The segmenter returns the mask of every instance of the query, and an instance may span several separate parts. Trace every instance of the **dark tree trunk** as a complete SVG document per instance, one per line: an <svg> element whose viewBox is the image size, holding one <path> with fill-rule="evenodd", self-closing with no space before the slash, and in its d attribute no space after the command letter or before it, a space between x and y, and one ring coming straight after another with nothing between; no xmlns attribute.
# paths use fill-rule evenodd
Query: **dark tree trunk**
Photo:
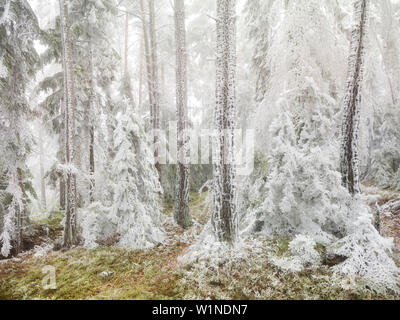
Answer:
<svg viewBox="0 0 400 320"><path fill-rule="evenodd" d="M358 133L360 113L361 93L361 88L363 77L363 69L365 50L366 33L367 19L367 8L369 0L356 0L355 5L355 14L357 21L352 33L351 46L349 60L347 90L344 105L345 110L342 129L341 166L342 182L343 186L347 188L349 192L353 195L360 192L359 179Z"/></svg>
<svg viewBox="0 0 400 320"><path fill-rule="evenodd" d="M66 202L65 193L65 185L66 183L62 175L60 175L59 182L60 197L59 200L60 209L63 210L65 210L65 200Z"/></svg>

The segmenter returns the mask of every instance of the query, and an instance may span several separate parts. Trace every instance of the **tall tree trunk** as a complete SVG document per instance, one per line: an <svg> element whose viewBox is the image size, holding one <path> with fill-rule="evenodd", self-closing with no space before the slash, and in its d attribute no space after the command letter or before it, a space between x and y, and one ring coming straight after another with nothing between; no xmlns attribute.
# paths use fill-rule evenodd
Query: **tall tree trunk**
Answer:
<svg viewBox="0 0 400 320"><path fill-rule="evenodd" d="M43 141L41 129L39 129L39 148L40 156L39 154L40 170L41 192L41 202L42 210L46 210L47 205L46 202L46 188L44 176L44 166L43 162L44 154L43 145Z"/></svg>
<svg viewBox="0 0 400 320"><path fill-rule="evenodd" d="M366 29L368 17L367 14L369 0L356 0L354 5L356 21L352 34L348 71L348 75L347 90L344 102L344 117L342 125L342 135L341 158L340 164L342 177L342 183L352 195L360 192L359 179L358 135L360 114L361 92L361 88L363 77L366 34Z"/></svg>
<svg viewBox="0 0 400 320"><path fill-rule="evenodd" d="M216 96L215 123L217 134L215 145L216 149L214 153L214 184L213 188L214 196L214 208L211 219L214 232L218 240L232 244L237 240L237 219L235 178L234 149L235 109L235 88L236 66L236 33L235 0L217 0L217 40L216 81Z"/></svg>
<svg viewBox="0 0 400 320"><path fill-rule="evenodd" d="M139 52L139 60L140 58L139 67L139 79L138 98L138 110L140 111L142 107L142 101L143 83L143 40L142 38Z"/></svg>
<svg viewBox="0 0 400 320"><path fill-rule="evenodd" d="M147 79L148 93L149 97L150 111L150 119L154 118L153 117L153 113L152 108L153 107L152 80L151 61L150 46L148 36L148 25L145 14L143 0L140 0L141 16L143 32L143 41L145 52L146 67Z"/></svg>
<svg viewBox="0 0 400 320"><path fill-rule="evenodd" d="M63 245L68 248L77 243L76 204L77 204L76 181L76 175L71 168L75 166L75 118L74 95L74 89L72 67L72 59L71 46L69 34L69 27L68 5L66 0L60 0L61 33L62 37L63 51L64 91L65 121L66 140L65 143L65 158L67 167L66 182L66 190L67 194L66 199L66 210L64 232L64 241Z"/></svg>
<svg viewBox="0 0 400 320"><path fill-rule="evenodd" d="M91 125L89 131L90 129L89 136L90 134L89 155L89 160L90 180L90 201L92 204L95 200L95 195L94 197L95 189L95 180L94 176L95 172L94 148L95 138L94 127L95 126Z"/></svg>
<svg viewBox="0 0 400 320"><path fill-rule="evenodd" d="M188 121L187 98L187 66L186 43L185 16L184 0L175 0L174 4L175 14L175 31L176 53L176 98L178 123L177 138L177 160L178 158L177 171L176 198L175 203L175 220L181 227L186 228L191 225L191 217L189 209L189 151Z"/></svg>
<svg viewBox="0 0 400 320"><path fill-rule="evenodd" d="M20 205L18 205L16 209L17 211L17 239L16 250L16 254L18 254L22 252L23 240L23 222L24 208ZM23 199L24 191L22 175L22 169L18 166L17 171L18 185L20 189L22 199L20 199L20 202L23 203Z"/></svg>
<svg viewBox="0 0 400 320"><path fill-rule="evenodd" d="M59 205L61 210L65 210L66 206L66 181L64 173L60 173L59 176ZM66 131L64 131L64 135L60 134L60 156L59 160L60 162L65 161L66 141L65 142L66 136ZM63 116L64 120L64 125L66 125L66 117L65 113L66 111L65 107L64 100L66 100L66 91L64 91L63 99L60 99L60 107L61 115ZM64 87L66 86L65 81L65 76L63 85ZM64 64L63 62L63 66L64 68Z"/></svg>
<svg viewBox="0 0 400 320"><path fill-rule="evenodd" d="M90 79L89 83L90 89L90 97L88 115L89 119L89 159L90 189L89 193L90 195L90 201L92 204L95 200L94 194L95 192L95 176L94 178L95 170L94 148L95 140L95 130L93 117L95 113L95 104L96 96L94 86L94 81L95 73L94 75L93 49L93 45L90 38L89 49L89 55Z"/></svg>
<svg viewBox="0 0 400 320"><path fill-rule="evenodd" d="M149 8L149 23L150 45L151 61L152 83L152 102L153 104L151 108L153 110L152 125L154 136L154 153L155 165L157 170L159 174L160 182L161 180L161 168L159 160L159 142L160 120L160 109L159 102L160 104L159 93L159 81L158 66L157 43L155 25L155 13L154 0L148 0Z"/></svg>
<svg viewBox="0 0 400 320"><path fill-rule="evenodd" d="M129 103L133 108L134 100L132 92L131 83L128 65L129 42L129 15L130 14L126 13L125 18L125 34L124 55L124 64L123 85L123 95L128 99Z"/></svg>
<svg viewBox="0 0 400 320"><path fill-rule="evenodd" d="M128 58L129 44L128 46L129 38L129 15L126 11L125 18L125 33L124 52L124 76L126 77L128 73Z"/></svg>
<svg viewBox="0 0 400 320"><path fill-rule="evenodd" d="M64 178L63 175L60 175L59 178L59 194L60 192L59 199L59 205L61 210L65 210L66 198L66 190L65 192L66 183Z"/></svg>

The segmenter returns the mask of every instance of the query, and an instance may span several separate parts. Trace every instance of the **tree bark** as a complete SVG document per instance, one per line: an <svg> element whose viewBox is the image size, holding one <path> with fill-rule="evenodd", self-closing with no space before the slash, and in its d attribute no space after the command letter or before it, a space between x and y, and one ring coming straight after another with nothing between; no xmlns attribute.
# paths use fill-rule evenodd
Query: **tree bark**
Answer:
<svg viewBox="0 0 400 320"><path fill-rule="evenodd" d="M40 170L41 190L41 202L42 210L46 210L47 205L46 196L46 189L44 175L44 167L43 160L44 154L43 145L43 141L41 129L39 129L39 148L40 156L39 154Z"/></svg>
<svg viewBox="0 0 400 320"><path fill-rule="evenodd" d="M124 76L126 77L128 73L128 53L129 45L128 47L129 37L129 15L127 12L125 15L125 34L124 53Z"/></svg>
<svg viewBox="0 0 400 320"><path fill-rule="evenodd" d="M237 237L236 187L235 187L234 142L235 116L235 88L236 66L236 33L235 0L217 0L217 38L216 105L214 119L217 132L217 137L215 142L214 163L214 208L212 216L212 223L215 234L218 240L232 244L236 241Z"/></svg>
<svg viewBox="0 0 400 320"><path fill-rule="evenodd" d="M152 83L152 102L153 104L151 108L153 110L152 125L154 136L154 154L155 166L159 174L159 178L161 182L161 168L159 160L159 142L160 120L160 112L159 85L158 61L157 48L157 43L155 25L155 13L154 0L148 0L149 8L149 23L150 45L151 61Z"/></svg>
<svg viewBox="0 0 400 320"><path fill-rule="evenodd" d="M150 119L152 122L153 116L153 108L152 110L153 105L152 80L151 61L150 46L148 36L148 25L145 14L143 0L140 0L141 15L143 32L143 40L145 51L146 66L147 78L148 93L149 97L150 113Z"/></svg>
<svg viewBox="0 0 400 320"><path fill-rule="evenodd" d="M95 172L94 148L95 138L94 127L95 126L91 125L89 135L90 135L89 156L89 160L90 180L90 201L92 204L95 200L95 195L94 197L95 189L95 180L94 176Z"/></svg>
<svg viewBox="0 0 400 320"><path fill-rule="evenodd" d="M90 180L89 193L90 203L93 203L95 200L94 192L95 194L95 176L94 178L95 170L94 148L95 140L95 129L94 125L93 116L95 113L95 101L96 97L94 85L95 80L93 56L93 46L92 41L93 40L89 39L89 56L90 62L89 60L90 74L90 80L89 84L90 88L89 108L88 112L89 128L89 168Z"/></svg>
<svg viewBox="0 0 400 320"><path fill-rule="evenodd" d="M185 10L183 0L175 0L174 4L175 16L175 31L176 53L176 98L178 123L177 138L177 180L176 189L175 212L175 220L177 224L184 228L188 228L192 224L189 207L189 151L188 120L187 97L187 65L186 42L185 17Z"/></svg>
<svg viewBox="0 0 400 320"><path fill-rule="evenodd" d="M140 58L139 67L139 80L138 97L138 110L140 111L142 107L142 101L143 83L143 39L142 39L139 51L139 60Z"/></svg>
<svg viewBox="0 0 400 320"><path fill-rule="evenodd" d="M20 207L22 206L17 206L16 211L17 209L17 237L16 254L18 254L22 252L23 238L23 221L24 209ZM23 181L22 176L22 169L18 166L17 171L18 184L21 191L21 197L23 197L24 193ZM21 202L23 202L23 199L21 199Z"/></svg>
<svg viewBox="0 0 400 320"><path fill-rule="evenodd" d="M63 51L64 91L65 123L65 148L65 161L67 166L66 181L66 209L63 246L67 248L77 244L76 206L77 202L76 183L76 176L72 169L75 164L75 117L74 94L74 89L72 67L72 59L71 46L69 32L70 25L69 27L68 5L66 0L60 0L61 33L62 37Z"/></svg>
<svg viewBox="0 0 400 320"><path fill-rule="evenodd" d="M358 135L360 114L361 92L361 88L363 77L367 20L368 20L367 12L369 0L355 0L355 8L356 24L353 29L352 36L349 60L347 90L344 102L344 117L342 125L341 167L342 181L343 186L353 195L360 192L359 179Z"/></svg>
<svg viewBox="0 0 400 320"><path fill-rule="evenodd" d="M61 210L65 210L65 204L66 200L65 189L66 183L63 177L63 175L60 175L59 182L59 193L60 191L59 202L60 208Z"/></svg>

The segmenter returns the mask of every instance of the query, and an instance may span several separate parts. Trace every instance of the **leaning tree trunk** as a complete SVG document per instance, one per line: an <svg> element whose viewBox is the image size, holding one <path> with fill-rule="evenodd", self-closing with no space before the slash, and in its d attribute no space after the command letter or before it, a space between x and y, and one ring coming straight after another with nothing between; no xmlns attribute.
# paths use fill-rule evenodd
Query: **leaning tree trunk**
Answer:
<svg viewBox="0 0 400 320"><path fill-rule="evenodd" d="M212 220L213 229L218 240L232 244L236 241L237 233L236 191L234 182L235 178L234 153L235 106L236 39L235 0L217 0L217 54L215 123L217 136L215 141L214 164L214 209L212 215Z"/></svg>
<svg viewBox="0 0 400 320"><path fill-rule="evenodd" d="M185 10L183 0L175 0L174 6L175 12L176 63L176 97L178 124L177 137L177 180L176 189L175 212L175 220L177 224L184 228L188 228L191 224L191 218L189 208L189 151L188 121L187 96L187 66L185 24Z"/></svg>
<svg viewBox="0 0 400 320"><path fill-rule="evenodd" d="M155 25L155 13L154 0L149 0L149 23L150 45L151 61L152 83L152 104L151 108L153 116L152 117L152 126L154 137L154 155L155 165L158 172L160 181L161 181L161 168L159 160L159 151L160 147L159 144L160 136L159 138L160 130L160 114L159 81L158 66L157 47L157 43Z"/></svg>
<svg viewBox="0 0 400 320"><path fill-rule="evenodd" d="M69 28L68 5L66 0L60 0L61 31L63 48L63 62L64 84L64 98L65 120L65 160L67 168L66 179L66 208L64 232L64 241L63 246L68 248L77 243L76 202L77 204L76 187L76 175L73 171L75 156L75 147L74 143L75 127L74 92L72 68L72 57L69 33Z"/></svg>
<svg viewBox="0 0 400 320"><path fill-rule="evenodd" d="M361 92L361 88L363 77L363 73L365 49L367 18L367 8L369 0L356 0L355 5L355 12L356 22L352 34L348 71L348 75L347 90L344 102L344 117L342 125L342 135L341 158L340 167L341 165L342 182L343 186L347 188L349 192L353 195L360 192L359 179L358 135L360 114Z"/></svg>

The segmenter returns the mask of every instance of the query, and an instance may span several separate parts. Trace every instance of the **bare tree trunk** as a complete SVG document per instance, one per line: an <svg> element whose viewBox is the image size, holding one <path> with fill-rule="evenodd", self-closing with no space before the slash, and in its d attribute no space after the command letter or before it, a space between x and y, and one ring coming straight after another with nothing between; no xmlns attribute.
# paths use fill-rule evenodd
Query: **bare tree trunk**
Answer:
<svg viewBox="0 0 400 320"><path fill-rule="evenodd" d="M20 207L22 206L17 206L17 239L16 250L16 254L18 254L22 252L23 238L23 221L24 209ZM22 176L22 169L18 167L17 172L18 184L21 191L21 195L23 198L24 190ZM22 203L23 199L21 199Z"/></svg>
<svg viewBox="0 0 400 320"><path fill-rule="evenodd" d="M71 46L69 34L69 25L68 6L66 0L60 0L60 13L62 30L61 30L63 49L64 92L65 119L66 141L65 158L67 167L66 190L67 194L66 201L66 210L64 232L64 241L63 246L67 248L77 244L76 205L77 201L76 184L76 176L72 169L75 164L75 117L74 94L73 76L72 69L72 59Z"/></svg>
<svg viewBox="0 0 400 320"><path fill-rule="evenodd" d="M214 208L211 219L215 235L218 240L232 244L237 240L237 223L236 200L234 152L235 105L236 50L236 33L235 0L217 0L217 47L216 96L215 123L217 132L216 145L216 149L214 153Z"/></svg>
<svg viewBox="0 0 400 320"><path fill-rule="evenodd" d="M365 50L365 44L367 20L367 8L369 0L355 0L355 16L357 22L353 29L352 36L349 60L347 90L344 103L345 112L342 127L341 165L342 183L348 190L353 195L360 192L359 179L358 133L359 126L361 95L361 88L363 77L363 69Z"/></svg>
<svg viewBox="0 0 400 320"><path fill-rule="evenodd" d="M143 82L143 39L142 39L139 51L139 57L140 61L139 70L139 80L138 97L138 110L140 111L142 107L142 100Z"/></svg>
<svg viewBox="0 0 400 320"><path fill-rule="evenodd" d="M127 12L125 15L125 29L124 60L124 64L123 85L123 94L128 100L130 105L133 107L134 103L134 99L132 91L131 82L128 65L129 41L129 15Z"/></svg>
<svg viewBox="0 0 400 320"><path fill-rule="evenodd" d="M94 86L94 78L95 76L93 68L94 68L93 57L93 45L90 38L89 49L89 55L90 59L89 63L90 71L90 80L89 84L90 88L90 97L88 115L89 119L89 161L90 187L89 185L90 191L89 190L90 198L90 203L94 203L95 199L94 195L95 191L95 176L94 178L95 170L94 148L95 140L95 129L94 124L93 117L95 113L95 102L96 96Z"/></svg>
<svg viewBox="0 0 400 320"><path fill-rule="evenodd" d="M152 101L153 105L151 109L153 110L152 125L154 136L154 153L155 165L158 172L161 181L161 167L159 161L159 141L160 119L160 112L159 85L158 63L157 48L157 43L155 25L155 13L154 0L148 0L149 8L149 24L150 44L151 60L152 82Z"/></svg>
<svg viewBox="0 0 400 320"><path fill-rule="evenodd" d="M141 15L143 31L143 40L145 51L146 66L147 76L147 82L149 99L150 109L150 118L152 122L153 116L153 109L152 111L153 103L152 82L151 59L150 48L148 36L148 29L147 22L144 10L143 0L140 0Z"/></svg>
<svg viewBox="0 0 400 320"><path fill-rule="evenodd" d="M59 189L60 195L59 202L60 208L61 210L65 210L66 197L65 192L66 183L63 177L63 175L60 175L59 182Z"/></svg>
<svg viewBox="0 0 400 320"><path fill-rule="evenodd" d="M160 104L165 103L166 101L166 93L165 76L165 64L162 60L160 67L161 75L161 91Z"/></svg>
<svg viewBox="0 0 400 320"><path fill-rule="evenodd" d="M95 141L94 127L95 126L91 125L89 134L90 136L89 155L90 183L90 201L92 204L95 200L94 194L95 190L95 180L94 176L95 170L94 149L94 139Z"/></svg>
<svg viewBox="0 0 400 320"><path fill-rule="evenodd" d="M43 160L44 154L43 145L43 141L41 129L39 129L39 150L40 154L39 158L40 166L40 170L41 190L41 202L42 210L46 210L47 205L46 196L46 189L44 175L44 167Z"/></svg>
<svg viewBox="0 0 400 320"><path fill-rule="evenodd" d="M60 172L62 173L59 173L59 205L61 210L65 210L66 208L66 181L64 172ZM60 133L60 153L61 153L59 161L62 162L63 160L66 164L66 157L65 153L67 148L66 147L66 130L64 127L64 135ZM60 99L60 110L64 120L64 126L68 125L67 124L66 118L67 119L65 112L66 112L64 101L66 101L66 92L64 89L63 95L63 99ZM65 76L63 79L63 86L66 87ZM62 61L62 65L64 69L64 61Z"/></svg>
<svg viewBox="0 0 400 320"><path fill-rule="evenodd" d="M128 73L128 53L129 45L128 47L129 37L129 15L126 11L125 18L125 34L124 53L124 75L125 77Z"/></svg>
<svg viewBox="0 0 400 320"><path fill-rule="evenodd" d="M176 63L176 98L178 123L177 138L177 181L176 188L175 211L175 220L177 224L184 228L188 228L192 224L189 206L189 149L188 122L187 97L187 65L186 42L185 17L185 10L183 0L175 0L174 4L175 14Z"/></svg>

